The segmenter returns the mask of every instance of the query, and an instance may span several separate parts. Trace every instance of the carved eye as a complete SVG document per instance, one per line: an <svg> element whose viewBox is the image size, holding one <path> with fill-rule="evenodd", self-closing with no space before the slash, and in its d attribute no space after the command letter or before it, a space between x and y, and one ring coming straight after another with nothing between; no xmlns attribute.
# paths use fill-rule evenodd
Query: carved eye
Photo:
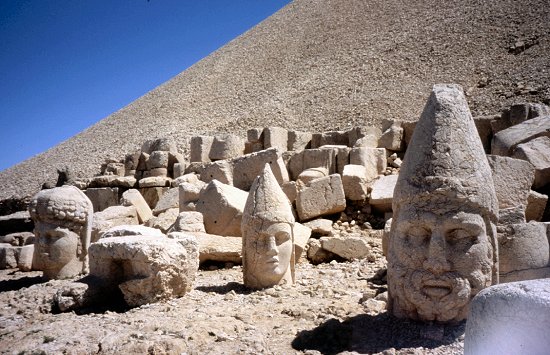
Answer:
<svg viewBox="0 0 550 355"><path fill-rule="evenodd" d="M423 227L417 226L413 226L407 230L405 234L407 238L411 241L419 244L428 240L430 240L429 239L431 235L430 231Z"/></svg>
<svg viewBox="0 0 550 355"><path fill-rule="evenodd" d="M477 242L478 238L478 233L466 229L460 228L456 228L458 229L454 229L447 233L447 238L449 242L460 242L460 241L464 242L468 241L472 243L473 243Z"/></svg>
<svg viewBox="0 0 550 355"><path fill-rule="evenodd" d="M289 240L290 240L290 235L286 232L280 232L275 235L276 239L276 240L277 245L279 245Z"/></svg>

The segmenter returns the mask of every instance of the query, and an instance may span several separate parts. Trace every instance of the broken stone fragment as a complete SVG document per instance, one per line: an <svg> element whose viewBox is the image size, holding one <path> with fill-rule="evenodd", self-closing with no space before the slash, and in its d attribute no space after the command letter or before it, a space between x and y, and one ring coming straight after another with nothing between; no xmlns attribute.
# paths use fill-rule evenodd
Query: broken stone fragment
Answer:
<svg viewBox="0 0 550 355"><path fill-rule="evenodd" d="M109 229L103 233L102 238L121 237L125 236L140 235L152 236L161 237L165 237L165 235L158 229L153 228L141 225L119 225L121 226L116 226Z"/></svg>
<svg viewBox="0 0 550 355"><path fill-rule="evenodd" d="M288 140L287 151L301 151L311 147L312 134L310 132L292 131L288 131Z"/></svg>
<svg viewBox="0 0 550 355"><path fill-rule="evenodd" d="M242 190L248 191L252 185L254 180L262 171L265 165L270 163L270 167L279 184L282 184L289 181L289 175L286 167L283 161L281 151L276 148L270 148L258 152L245 155L232 160L233 166L233 185Z"/></svg>
<svg viewBox="0 0 550 355"><path fill-rule="evenodd" d="M550 116L541 116L523 122L503 130L495 134L492 143L491 150L491 154L495 155L506 156L512 155L517 146L530 140L542 136L550 136Z"/></svg>
<svg viewBox="0 0 550 355"><path fill-rule="evenodd" d="M92 243L98 241L106 231L113 227L121 225L135 225L139 224L136 208L133 206L112 206L102 211L94 213L91 234L91 239Z"/></svg>
<svg viewBox="0 0 550 355"><path fill-rule="evenodd" d="M361 165L365 167L367 176L366 176L369 182L376 178L378 175L382 174L386 171L387 165L386 150L383 148L369 148L361 147L359 148L354 148L350 151L349 160L350 164L357 165Z"/></svg>
<svg viewBox="0 0 550 355"><path fill-rule="evenodd" d="M361 259L368 258L371 254L369 245L365 237L358 236L348 236L344 237L340 236L335 236L331 237L324 237L320 238L322 248L347 260Z"/></svg>
<svg viewBox="0 0 550 355"><path fill-rule="evenodd" d="M535 171L534 167L528 162L523 160L493 155L488 155L487 158L492 171L492 176L497 197L499 204L499 208L504 209L514 207L520 205L526 206L528 197L533 183Z"/></svg>
<svg viewBox="0 0 550 355"><path fill-rule="evenodd" d="M372 186L372 190L370 198L369 203L378 210L382 212L388 212L392 210L392 204L395 186L397 185L398 175L389 175L387 176L381 176L376 180Z"/></svg>
<svg viewBox="0 0 550 355"><path fill-rule="evenodd" d="M296 207L300 221L305 221L317 217L341 212L345 210L346 204L345 195L340 175L335 174L314 180L298 192L296 203Z"/></svg>
<svg viewBox="0 0 550 355"><path fill-rule="evenodd" d="M368 194L368 182L366 170L365 166L359 165L355 165L349 164L344 167L342 177L342 181L345 193L346 198L349 200L361 201L366 199Z"/></svg>
<svg viewBox="0 0 550 355"><path fill-rule="evenodd" d="M144 223L148 221L153 215L151 210L146 201L139 191L135 189L131 189L124 192L120 201L121 205L126 206L134 206L136 210L137 216L140 223Z"/></svg>
<svg viewBox="0 0 550 355"><path fill-rule="evenodd" d="M288 132L286 129L279 127L266 127L263 131L263 143L265 149L272 148L276 148L282 152L287 150L288 140Z"/></svg>
<svg viewBox="0 0 550 355"><path fill-rule="evenodd" d="M178 216L179 212L179 208L177 207L175 208L171 208L166 210L158 215L153 217L146 222L146 226L158 229L165 235L175 222Z"/></svg>
<svg viewBox="0 0 550 355"><path fill-rule="evenodd" d="M190 162L210 162L209 156L213 141L215 137L207 136L196 136L191 138L190 149Z"/></svg>
<svg viewBox="0 0 550 355"><path fill-rule="evenodd" d="M209 157L211 161L228 159L240 156L244 153L244 146L245 140L238 136L231 134L225 134L227 135L215 136L209 153Z"/></svg>
<svg viewBox="0 0 550 355"><path fill-rule="evenodd" d="M198 243L200 252L199 259L201 264L207 261L224 262L229 262L237 264L242 264L242 237L228 237L204 233L198 232L172 232L168 234L168 238L176 239L185 238L186 235L193 235L196 239Z"/></svg>
<svg viewBox="0 0 550 355"><path fill-rule="evenodd" d="M538 189L550 184L550 137L543 136L518 145L512 156L515 158L521 159L527 161L533 165L535 169L535 175L533 184L533 188Z"/></svg>
<svg viewBox="0 0 550 355"><path fill-rule="evenodd" d="M118 194L119 190L118 188L103 187L101 188L88 188L85 193L92 203L95 212L103 211L105 209L109 207L119 205L119 198Z"/></svg>
<svg viewBox="0 0 550 355"><path fill-rule="evenodd" d="M220 160L204 164L204 169L201 171L200 178L203 182L208 183L213 180L216 180L222 183L229 185L233 185L233 165L231 161L227 160Z"/></svg>
<svg viewBox="0 0 550 355"><path fill-rule="evenodd" d="M170 187L172 179L165 176L154 176L152 177L146 177L139 180L138 184L140 188L155 187Z"/></svg>
<svg viewBox="0 0 550 355"><path fill-rule="evenodd" d="M384 131L378 142L378 147L387 149L393 151L402 151L404 146L403 142L404 130L400 125L396 124L392 124L386 131Z"/></svg>
<svg viewBox="0 0 550 355"><path fill-rule="evenodd" d="M206 233L204 225L203 217L202 213L194 211L187 211L183 212L180 212L175 222L171 228L170 228L169 232L201 232Z"/></svg>
<svg viewBox="0 0 550 355"><path fill-rule="evenodd" d="M526 221L541 221L548 201L548 196L531 190L528 197L527 206L525 211L525 215Z"/></svg>
<svg viewBox="0 0 550 355"><path fill-rule="evenodd" d="M169 188L169 190L161 196L155 207L152 211L153 215L157 216L169 209L177 208L179 209L179 187Z"/></svg>
<svg viewBox="0 0 550 355"><path fill-rule="evenodd" d="M364 126L355 127L350 130L348 134L349 138L348 147L361 147L378 148L378 142L382 133L380 129L376 127Z"/></svg>

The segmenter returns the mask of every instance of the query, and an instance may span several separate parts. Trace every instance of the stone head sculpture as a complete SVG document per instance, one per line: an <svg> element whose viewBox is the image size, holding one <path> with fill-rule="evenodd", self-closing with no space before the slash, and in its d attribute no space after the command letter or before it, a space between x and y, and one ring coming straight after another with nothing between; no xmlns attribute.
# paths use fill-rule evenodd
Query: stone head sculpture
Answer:
<svg viewBox="0 0 550 355"><path fill-rule="evenodd" d="M295 221L289 200L280 187L268 164L266 164L263 171L255 180L252 186L244 209L241 228L242 229L243 245L242 249L244 281L245 286L258 289L265 288L280 284L294 284L294 225Z"/></svg>
<svg viewBox="0 0 550 355"><path fill-rule="evenodd" d="M466 319L470 301L480 290L498 282L498 257L495 225L498 218L498 206L490 169L479 137L461 87L457 85L435 85L415 130L407 151L394 192L393 203L393 218L388 246L388 264L389 310L396 316L428 321L454 322Z"/></svg>
<svg viewBox="0 0 550 355"><path fill-rule="evenodd" d="M36 237L33 264L38 270L43 270L45 279L56 279L69 278L88 271L88 248L90 243L93 212L92 203L84 193L74 186L65 185L61 187L41 191L33 197L29 207L30 214L35 223L34 233Z"/></svg>

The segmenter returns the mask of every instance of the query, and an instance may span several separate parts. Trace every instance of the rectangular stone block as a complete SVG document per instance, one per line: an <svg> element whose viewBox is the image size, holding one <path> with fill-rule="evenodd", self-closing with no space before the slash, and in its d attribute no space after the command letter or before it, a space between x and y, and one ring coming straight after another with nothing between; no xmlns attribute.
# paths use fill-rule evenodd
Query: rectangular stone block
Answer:
<svg viewBox="0 0 550 355"><path fill-rule="evenodd" d="M382 212L388 212L392 210L393 195L396 183L397 183L398 175L389 175L387 176L380 176L380 178L374 182L372 187L371 196L369 202L374 208Z"/></svg>
<svg viewBox="0 0 550 355"><path fill-rule="evenodd" d="M144 223L150 219L153 216L152 211L145 199L137 189L131 189L124 192L121 199L121 204L124 206L133 206L136 208L136 212L140 223Z"/></svg>
<svg viewBox="0 0 550 355"><path fill-rule="evenodd" d="M92 203L93 205L94 212L102 211L109 207L118 205L119 201L118 188L102 187L104 188L88 188L85 193Z"/></svg>
<svg viewBox="0 0 550 355"><path fill-rule="evenodd" d="M548 196L531 190L528 197L527 206L525 212L525 216L527 221L541 221L548 201Z"/></svg>
<svg viewBox="0 0 550 355"><path fill-rule="evenodd" d="M349 140L348 145L350 147L363 147L378 148L378 141L383 133L379 128L370 126L359 126L353 128L348 132L348 136Z"/></svg>
<svg viewBox="0 0 550 355"><path fill-rule="evenodd" d="M288 151L300 151L306 149L311 148L312 134L309 132L295 131L288 131L288 142L287 147Z"/></svg>
<svg viewBox="0 0 550 355"><path fill-rule="evenodd" d="M350 165L345 166L343 170L342 179L345 195L348 200L357 201L366 200L368 193L368 182L366 170L365 166L359 165Z"/></svg>
<svg viewBox="0 0 550 355"><path fill-rule="evenodd" d="M393 124L386 130L382 134L380 138L378 143L378 147L387 149L393 151L400 151L404 150L404 143L403 139L404 135L404 130L401 126L397 124Z"/></svg>
<svg viewBox="0 0 550 355"><path fill-rule="evenodd" d="M8 269L17 268L17 264L21 247L11 246L13 245L1 243L0 246L0 269Z"/></svg>
<svg viewBox="0 0 550 355"><path fill-rule="evenodd" d="M492 129L491 122L499 116L489 115L491 116L479 116L473 117L474 123L483 146L486 153L489 154L491 149L491 143L493 135L493 131Z"/></svg>
<svg viewBox="0 0 550 355"><path fill-rule="evenodd" d="M245 140L237 135L229 134L224 134L226 135L215 136L210 149L209 157L212 161L228 159L238 157L243 155L245 147Z"/></svg>
<svg viewBox="0 0 550 355"><path fill-rule="evenodd" d="M342 145L324 145L319 149L330 149L335 151L336 169L335 173L342 175L345 166L349 164L349 155L352 148Z"/></svg>
<svg viewBox="0 0 550 355"><path fill-rule="evenodd" d="M266 127L263 131L263 139L264 149L272 148L276 148L283 152L287 150L288 140L288 132L286 129L279 127Z"/></svg>
<svg viewBox="0 0 550 355"><path fill-rule="evenodd" d="M34 245L26 245L20 248L19 257L17 262L17 266L19 270L25 272L31 271L34 269L33 268Z"/></svg>
<svg viewBox="0 0 550 355"><path fill-rule="evenodd" d="M169 187L163 187L165 186L161 187L152 187L140 188L139 191L145 200L148 206L152 209L155 207L160 198L164 193L168 191Z"/></svg>
<svg viewBox="0 0 550 355"><path fill-rule="evenodd" d="M349 137L348 132L344 131L327 131L329 132L318 133L314 133L312 136L311 146L313 150L314 149L318 148L324 145L343 145L347 146L349 143Z"/></svg>
<svg viewBox="0 0 550 355"><path fill-rule="evenodd" d="M269 164L272 171L279 184L289 181L288 171L282 159L281 151L276 148L271 148L262 151L249 154L243 156L232 160L233 167L233 186L245 191L249 190L254 180L263 170L265 164Z"/></svg>
<svg viewBox="0 0 550 355"><path fill-rule="evenodd" d="M520 144L541 136L550 136L550 116L541 116L523 122L496 133L492 141L491 154L505 156L510 156L514 151L516 147Z"/></svg>
<svg viewBox="0 0 550 355"><path fill-rule="evenodd" d="M536 189L544 187L546 185L550 184L550 137L543 136L518 145L512 155L512 157L524 160L530 162L535 168L535 176L533 186Z"/></svg>
<svg viewBox="0 0 550 355"><path fill-rule="evenodd" d="M375 148L359 147L357 148L352 148L349 154L349 160L350 164L357 165L363 165L366 169L367 177L368 181L371 181L379 175L384 173L387 167L386 149L382 148Z"/></svg>
<svg viewBox="0 0 550 355"><path fill-rule="evenodd" d="M296 202L296 207L300 221L305 221L317 217L341 212L345 210L346 204L345 195L340 175L333 174L328 176L311 181L310 184L299 191Z"/></svg>
<svg viewBox="0 0 550 355"><path fill-rule="evenodd" d="M162 195L156 205L152 212L155 217L166 211L174 208L179 210L179 187L174 187L176 188L171 188Z"/></svg>
<svg viewBox="0 0 550 355"><path fill-rule="evenodd" d="M148 170L154 169L157 168L168 168L169 156L169 152L165 151L153 151L150 155L146 165Z"/></svg>
<svg viewBox="0 0 550 355"><path fill-rule="evenodd" d="M492 171L494 185L500 209L508 208L520 205L526 206L528 197L534 180L535 168L528 162L523 160L494 155L488 155L487 158Z"/></svg>
<svg viewBox="0 0 550 355"><path fill-rule="evenodd" d="M190 149L190 162L209 162L210 160L209 156L214 137L208 136L196 136L191 138Z"/></svg>
<svg viewBox="0 0 550 355"><path fill-rule="evenodd" d="M311 168L316 168L320 167L328 169L329 173L332 174L337 172L337 165L336 160L337 150L333 149L321 149L307 149L295 154L290 158L289 165L289 173L292 180L296 180L300 173L305 170Z"/></svg>
<svg viewBox="0 0 550 355"><path fill-rule="evenodd" d="M232 161L228 160L220 160L213 162L204 164L204 168L199 176L201 180L207 183L213 180L217 180L225 184L232 185L233 183L233 166Z"/></svg>

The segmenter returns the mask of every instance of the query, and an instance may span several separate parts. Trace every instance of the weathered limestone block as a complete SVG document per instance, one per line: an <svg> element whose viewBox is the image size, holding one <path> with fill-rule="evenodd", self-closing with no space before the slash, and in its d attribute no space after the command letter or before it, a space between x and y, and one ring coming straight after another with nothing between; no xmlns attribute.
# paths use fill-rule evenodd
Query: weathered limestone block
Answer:
<svg viewBox="0 0 550 355"><path fill-rule="evenodd" d="M137 179L135 177L131 176L127 176L121 177L117 176L117 177L110 181L110 186L113 187L129 188L133 188L135 187L137 183Z"/></svg>
<svg viewBox="0 0 550 355"><path fill-rule="evenodd" d="M535 168L535 175L533 187L537 189L542 187L550 183L550 137L543 136L522 144L518 145L512 156L516 158L525 160L531 163Z"/></svg>
<svg viewBox="0 0 550 355"><path fill-rule="evenodd" d="M299 175L305 170L311 168L318 168L322 167L327 169L331 174L336 173L337 169L336 158L337 151L333 149L306 149L293 155L290 159L288 166L289 173L292 180L296 180Z"/></svg>
<svg viewBox="0 0 550 355"><path fill-rule="evenodd" d="M372 186L372 190L370 198L369 203L378 210L384 212L388 212L392 210L392 206L394 191L398 179L398 175L389 175L387 176L381 176L376 180Z"/></svg>
<svg viewBox="0 0 550 355"><path fill-rule="evenodd" d="M114 182L117 178L121 178L119 176L113 175L102 175L100 176L96 176L91 179L88 188L104 188L114 186Z"/></svg>
<svg viewBox="0 0 550 355"><path fill-rule="evenodd" d="M404 159L393 195L393 218L387 248L388 311L396 317L404 317L431 322L459 322L467 317L471 299L482 289L498 282L498 263L496 227L498 216L498 205L489 164L469 110L462 88L458 85L442 85L435 85L419 120Z"/></svg>
<svg viewBox="0 0 550 355"><path fill-rule="evenodd" d="M519 281L519 275L523 280L539 278L541 272L537 269L548 267L550 260L550 253L549 244L546 227L545 223L535 222L523 224L508 225L505 229L499 236L499 261L501 282ZM520 276L517 272L522 272Z"/></svg>
<svg viewBox="0 0 550 355"><path fill-rule="evenodd" d="M311 181L308 186L300 190L297 197L296 204L298 215L301 221L308 220L320 216L327 215L344 211L346 206L345 195L340 175L334 174L329 176Z"/></svg>
<svg viewBox="0 0 550 355"><path fill-rule="evenodd" d="M257 128L247 129L247 141L252 143L261 142L262 142L263 145L263 133L265 129Z"/></svg>
<svg viewBox="0 0 550 355"><path fill-rule="evenodd" d="M139 223L144 223L148 221L153 215L151 209L148 205L146 201L139 191L135 189L131 189L124 192L120 201L121 205L126 206L133 206L135 207Z"/></svg>
<svg viewBox="0 0 550 355"><path fill-rule="evenodd" d="M21 247L13 246L9 244L1 243L0 246L0 269L10 269L17 268L18 261Z"/></svg>
<svg viewBox="0 0 550 355"><path fill-rule="evenodd" d="M332 237L324 237L320 238L322 248L347 260L361 259L368 258L370 254L370 247L365 237L357 236L345 236L347 237L336 236Z"/></svg>
<svg viewBox="0 0 550 355"><path fill-rule="evenodd" d="M522 103L520 104L516 104L511 106L508 112L509 120L511 125L516 125L523 122L539 116L550 116L550 108L544 104L534 103Z"/></svg>
<svg viewBox="0 0 550 355"><path fill-rule="evenodd" d="M308 227L312 230L312 237L316 237L327 236L331 234L332 232L332 226L333 222L331 220L319 218L305 223L303 224Z"/></svg>
<svg viewBox="0 0 550 355"><path fill-rule="evenodd" d="M33 270L34 249L34 245L26 245L21 247L20 248L19 253L19 257L17 261L17 267L20 271L27 272Z"/></svg>
<svg viewBox="0 0 550 355"><path fill-rule="evenodd" d="M195 236L199 246L199 260L201 264L207 261L224 262L229 262L237 264L242 264L242 237L228 237L204 233L198 232L173 232L168 234L168 238L177 239L190 235Z"/></svg>
<svg viewBox="0 0 550 355"><path fill-rule="evenodd" d="M282 184L289 181L289 175L286 167L283 161L281 152L276 148L270 148L259 152L248 154L232 160L234 168L233 169L233 185L242 190L248 191L252 185L254 180L262 171L266 163L270 164L270 167L278 182Z"/></svg>
<svg viewBox="0 0 550 355"><path fill-rule="evenodd" d="M263 131L263 141L264 149L273 148L277 148L281 152L287 151L288 139L288 132L286 129L279 127L266 127Z"/></svg>
<svg viewBox="0 0 550 355"><path fill-rule="evenodd" d="M302 256L302 255L311 236L312 230L308 227L302 224L295 222L293 231L294 235L294 245L295 261L298 262Z"/></svg>
<svg viewBox="0 0 550 355"><path fill-rule="evenodd" d="M217 180L222 183L229 185L233 185L233 163L228 160L220 160L204 164L204 169L201 171L200 178L203 182L207 183L213 180Z"/></svg>
<svg viewBox="0 0 550 355"><path fill-rule="evenodd" d="M493 135L493 131L492 129L491 122L499 117L493 115L491 116L481 116L473 117L476 128L483 146L486 153L489 154L491 150L491 143Z"/></svg>
<svg viewBox="0 0 550 355"><path fill-rule="evenodd" d="M155 151L177 152L177 148L174 142L168 138L156 138L158 139L148 140L142 144L141 151L150 154Z"/></svg>
<svg viewBox="0 0 550 355"><path fill-rule="evenodd" d="M102 170L102 174L105 175L125 176L125 167L124 163L115 162L111 162L107 164L106 164L104 169Z"/></svg>
<svg viewBox="0 0 550 355"><path fill-rule="evenodd" d="M310 262L315 265L322 263L328 262L336 256L332 253L322 248L320 240L316 239L309 239L308 244L307 257Z"/></svg>
<svg viewBox="0 0 550 355"><path fill-rule="evenodd" d="M325 145L343 145L347 146L349 142L349 136L348 132L344 131L327 131L329 132L317 133L313 133L312 138L311 145L313 149L318 148Z"/></svg>
<svg viewBox="0 0 550 355"><path fill-rule="evenodd" d="M378 143L378 147L387 149L393 151L402 151L404 146L403 138L404 134L404 130L401 126L397 124L393 124L385 131L383 133L380 138Z"/></svg>
<svg viewBox="0 0 550 355"><path fill-rule="evenodd" d="M34 224L28 211L20 211L15 213L3 216L0 216L0 233L5 235L18 232L28 231L32 231L34 227Z"/></svg>
<svg viewBox="0 0 550 355"><path fill-rule="evenodd" d="M91 243L95 242L100 239L103 233L113 227L121 225L135 225L139 224L136 208L133 206L112 206L102 211L94 213L91 234Z"/></svg>
<svg viewBox="0 0 550 355"><path fill-rule="evenodd" d="M121 226L116 226L109 229L102 234L102 238L120 237L136 235L162 237L166 236L158 229L145 226L141 225L119 225Z"/></svg>
<svg viewBox="0 0 550 355"><path fill-rule="evenodd" d="M148 170L159 168L168 168L169 158L169 152L167 151L154 151L150 154L149 158L146 163L146 166Z"/></svg>
<svg viewBox="0 0 550 355"><path fill-rule="evenodd" d="M168 233L168 232L175 222L178 216L179 212L179 208L177 207L175 208L171 208L161 213L157 216L152 217L146 224L146 226L158 229L164 234Z"/></svg>
<svg viewBox="0 0 550 355"><path fill-rule="evenodd" d="M287 151L301 151L311 147L312 134L310 132L292 131L288 131L288 140Z"/></svg>
<svg viewBox="0 0 550 355"><path fill-rule="evenodd" d="M171 185L171 179L165 176L155 176L151 177L148 177L140 179L138 183L140 189L154 187L170 187Z"/></svg>
<svg viewBox="0 0 550 355"><path fill-rule="evenodd" d="M241 225L242 215L248 194L240 189L213 180L205 188L201 190L196 206L196 210L203 214L204 222L206 231L211 234L241 237Z"/></svg>
<svg viewBox="0 0 550 355"><path fill-rule="evenodd" d="M550 338L547 333L550 328L550 279L535 280L516 282L493 286L481 291L472 301L470 314L466 326L464 345L464 354L468 355L485 354L546 354L550 346Z"/></svg>
<svg viewBox="0 0 550 355"><path fill-rule="evenodd" d="M92 203L95 212L102 211L109 207L119 205L118 188L102 187L104 188L88 188L85 193Z"/></svg>
<svg viewBox="0 0 550 355"><path fill-rule="evenodd" d="M209 157L212 161L217 160L221 160L228 159L236 157L243 155L244 151L245 140L238 136L230 134L214 137L209 155Z"/></svg>
<svg viewBox="0 0 550 355"><path fill-rule="evenodd" d="M139 191L147 203L148 206L152 209L154 208L164 193L166 193L169 189L169 187L148 187L146 188L140 188Z"/></svg>
<svg viewBox="0 0 550 355"><path fill-rule="evenodd" d="M17 232L15 233L11 233L0 237L0 243L5 243L9 244L13 246L19 246L30 245L34 244L35 240L34 233L30 232ZM26 210L25 212L26 214L30 216Z"/></svg>
<svg viewBox="0 0 550 355"><path fill-rule="evenodd" d="M74 186L65 185L63 186L41 191L34 196L29 205L29 212L35 224L35 251L32 263L37 270L42 270L45 279L60 279L73 277L88 271L88 250L91 240L92 219L95 223L92 203L84 193Z"/></svg>
<svg viewBox="0 0 550 355"><path fill-rule="evenodd" d="M289 181L282 184L281 187L283 191L289 200L291 204L294 204L297 197L297 186L296 182L292 181Z"/></svg>
<svg viewBox="0 0 550 355"><path fill-rule="evenodd" d="M525 211L525 215L526 221L541 221L548 201L548 196L531 190L528 197L527 206Z"/></svg>
<svg viewBox="0 0 550 355"><path fill-rule="evenodd" d="M344 167L349 164L349 156L351 148L342 145L336 146L338 145L324 145L319 149L327 149L334 150L336 162L335 167L335 173L342 175Z"/></svg>
<svg viewBox="0 0 550 355"><path fill-rule="evenodd" d="M199 180L195 182L184 182L179 185L179 203L180 211L185 211L185 206L190 203L194 203L198 201L200 194L203 188L207 187L207 184Z"/></svg>
<svg viewBox="0 0 550 355"><path fill-rule="evenodd" d="M378 147L378 142L382 134L382 132L379 128L375 127L363 126L355 127L350 130L348 134L349 138L348 147L365 147L374 148Z"/></svg>
<svg viewBox="0 0 550 355"><path fill-rule="evenodd" d="M325 177L329 175L329 173L328 169L323 167L318 167L320 168L310 168L303 171L298 175L296 179L297 185L301 188L302 186L306 186L314 180Z"/></svg>
<svg viewBox="0 0 550 355"><path fill-rule="evenodd" d="M418 121L404 121L406 122L401 122L401 126L403 127L404 131L404 140L407 147L409 145L413 135L416 126Z"/></svg>
<svg viewBox="0 0 550 355"><path fill-rule="evenodd" d="M170 228L169 232L201 232L206 233L204 225L203 215L199 212L193 211L188 211L184 212L180 212L175 222L171 228Z"/></svg>
<svg viewBox="0 0 550 355"><path fill-rule="evenodd" d="M176 187L180 185L182 183L196 183L201 180L199 179L201 174L191 173L187 173L183 175L176 178L172 181L172 187Z"/></svg>
<svg viewBox="0 0 550 355"><path fill-rule="evenodd" d="M171 188L165 193L161 196L155 207L152 211L153 215L157 216L169 209L175 208L179 209L179 187L174 187L176 188Z"/></svg>
<svg viewBox="0 0 550 355"><path fill-rule="evenodd" d="M254 182L248 196L243 214L242 223L243 282L246 287L258 289L284 284L290 285L295 282L296 238L298 238L298 249L304 250L307 231L295 225L295 221L290 203L281 189L275 177L271 171L269 164L265 164L263 171Z"/></svg>
<svg viewBox="0 0 550 355"><path fill-rule="evenodd" d="M354 165L350 164L345 166L343 172L342 177L342 181L345 193L346 198L349 200L366 200L368 193L368 182L366 170L365 166L359 165Z"/></svg>
<svg viewBox="0 0 550 355"><path fill-rule="evenodd" d="M196 136L191 138L190 147L190 162L210 162L209 156L214 139L214 137L208 136Z"/></svg>
<svg viewBox="0 0 550 355"><path fill-rule="evenodd" d="M162 178L168 178L168 169L166 168L152 168L152 169L144 171L143 170L142 177L145 178L157 177Z"/></svg>
<svg viewBox="0 0 550 355"><path fill-rule="evenodd" d="M126 237L106 238L90 246L90 274L102 280L106 284L117 285L121 291L127 304L134 307L145 304L182 296L192 289L198 268L198 244L194 236L187 236L186 240L182 239L174 240L174 239L145 236L130 236Z"/></svg>
<svg viewBox="0 0 550 355"><path fill-rule="evenodd" d="M131 154L126 154L124 161L125 173L125 175L130 175L130 172L138 170L139 158L140 160L141 153L139 150L138 152L130 153Z"/></svg>
<svg viewBox="0 0 550 355"><path fill-rule="evenodd" d="M531 190L535 172L534 168L530 163L523 160L493 155L488 155L487 158L492 171L493 181L499 204L499 208L503 209L521 205L527 206L527 199Z"/></svg>
<svg viewBox="0 0 550 355"><path fill-rule="evenodd" d="M174 163L173 168L173 178L175 179L184 175L186 167L186 165L187 164L178 162L179 163Z"/></svg>
<svg viewBox="0 0 550 355"><path fill-rule="evenodd" d="M388 249L389 237L390 239L391 226L393 218L390 218L386 220L383 233L382 236L382 249L383 255L387 257Z"/></svg>
<svg viewBox="0 0 550 355"><path fill-rule="evenodd" d="M507 208L499 209L499 214L498 225L503 226L511 224L520 224L526 222L526 218L525 213L526 207L523 205L518 205L516 206Z"/></svg>
<svg viewBox="0 0 550 355"><path fill-rule="evenodd" d="M524 143L535 138L542 136L550 136L550 116L539 116L503 130L495 134L492 143L491 154L505 156L510 156L519 144Z"/></svg>
<svg viewBox="0 0 550 355"><path fill-rule="evenodd" d="M371 181L380 174L384 173L387 167L386 149L382 148L369 148L361 147L359 148L353 148L350 152L349 156L350 164L357 165L362 165L366 168L367 176L368 180Z"/></svg>

